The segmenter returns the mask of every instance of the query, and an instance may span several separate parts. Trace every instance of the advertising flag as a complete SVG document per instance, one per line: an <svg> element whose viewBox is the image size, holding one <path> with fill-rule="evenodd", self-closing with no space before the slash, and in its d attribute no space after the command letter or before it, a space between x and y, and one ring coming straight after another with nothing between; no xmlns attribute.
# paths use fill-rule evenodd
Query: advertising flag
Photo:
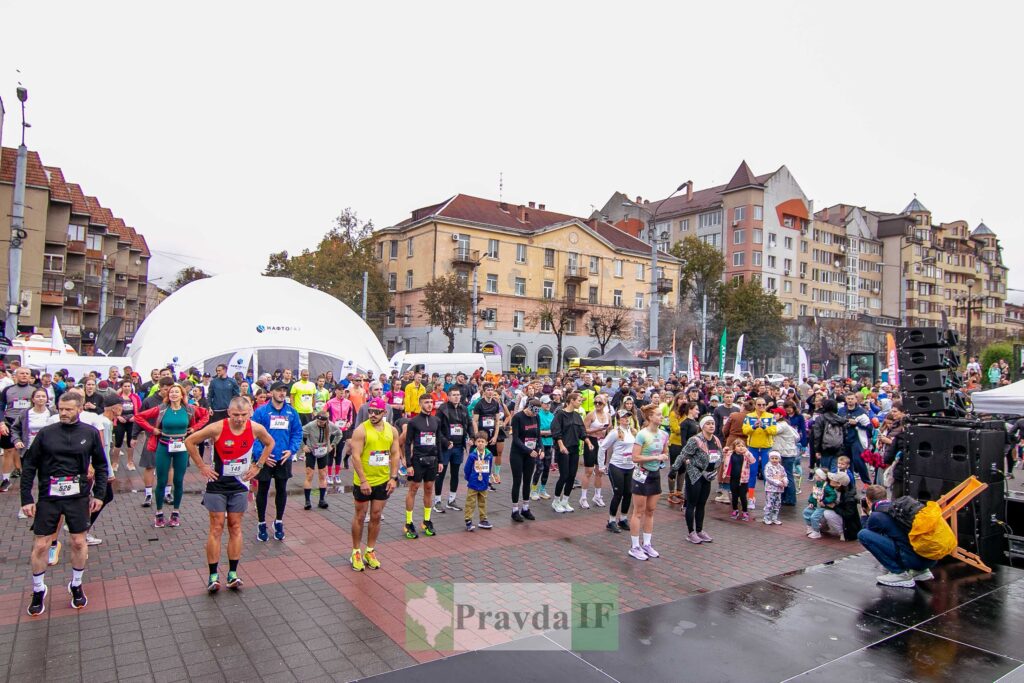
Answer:
<svg viewBox="0 0 1024 683"><path fill-rule="evenodd" d="M892 333L887 333L886 338L887 355L888 377L888 382L895 388L899 386L899 373L896 344Z"/></svg>
<svg viewBox="0 0 1024 683"><path fill-rule="evenodd" d="M809 366L808 357L805 349L801 345L798 349L798 375L797 380L803 382L809 374Z"/></svg>
<svg viewBox="0 0 1024 683"><path fill-rule="evenodd" d="M727 328L724 328L720 340L720 346L719 353L720 357L719 370L719 379L723 378L725 373L726 361L727 333Z"/></svg>
<svg viewBox="0 0 1024 683"><path fill-rule="evenodd" d="M742 354L744 339L745 335L741 334L738 340L737 345L737 349L734 373L734 375L739 376L742 372L742 368L741 364Z"/></svg>

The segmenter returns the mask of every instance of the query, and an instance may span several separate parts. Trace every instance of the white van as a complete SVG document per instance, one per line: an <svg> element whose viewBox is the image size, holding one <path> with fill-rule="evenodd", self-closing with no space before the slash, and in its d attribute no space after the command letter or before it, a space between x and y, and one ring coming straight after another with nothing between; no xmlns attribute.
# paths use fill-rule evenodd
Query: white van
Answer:
<svg viewBox="0 0 1024 683"><path fill-rule="evenodd" d="M442 376L448 373L455 374L461 371L468 376L480 368L497 373L501 373L501 357L497 355L474 353L408 353L404 351L399 351L390 359L390 368L396 370L401 374L408 370L424 372L428 375L436 373Z"/></svg>

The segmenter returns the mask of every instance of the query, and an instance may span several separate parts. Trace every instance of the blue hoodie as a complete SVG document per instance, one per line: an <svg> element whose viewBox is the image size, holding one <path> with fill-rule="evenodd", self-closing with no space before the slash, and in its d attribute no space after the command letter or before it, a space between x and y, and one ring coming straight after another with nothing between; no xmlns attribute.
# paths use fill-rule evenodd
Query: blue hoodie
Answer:
<svg viewBox="0 0 1024 683"><path fill-rule="evenodd" d="M487 449L482 456L474 447L469 454L464 466L464 475L468 488L477 491L487 491L491 472L493 468L493 457ZM487 472L476 472L476 465L477 461L486 461L487 465Z"/></svg>

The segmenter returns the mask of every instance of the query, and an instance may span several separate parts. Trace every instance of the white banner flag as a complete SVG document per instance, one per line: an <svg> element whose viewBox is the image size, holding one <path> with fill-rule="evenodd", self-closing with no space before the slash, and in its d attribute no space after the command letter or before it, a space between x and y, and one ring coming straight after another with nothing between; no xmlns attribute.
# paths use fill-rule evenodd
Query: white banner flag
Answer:
<svg viewBox="0 0 1024 683"><path fill-rule="evenodd" d="M230 362L228 363L227 376L233 378L235 374L239 372L245 375L251 360L253 353L253 349L246 349L238 352L232 356Z"/></svg>
<svg viewBox="0 0 1024 683"><path fill-rule="evenodd" d="M798 348L798 375L797 379L799 383L803 381L809 376L809 366L808 357L805 350L802 346Z"/></svg>
<svg viewBox="0 0 1024 683"><path fill-rule="evenodd" d="M738 340L734 373L735 376L740 376L742 372L741 362L743 347L744 339L745 335L741 334Z"/></svg>
<svg viewBox="0 0 1024 683"><path fill-rule="evenodd" d="M689 347L687 358L687 375L688 379L692 382L695 378L695 374L693 348L693 343L691 340Z"/></svg>
<svg viewBox="0 0 1024 683"><path fill-rule="evenodd" d="M66 353L65 344L56 316L54 316L53 319L51 335L51 354L55 353L62 355Z"/></svg>

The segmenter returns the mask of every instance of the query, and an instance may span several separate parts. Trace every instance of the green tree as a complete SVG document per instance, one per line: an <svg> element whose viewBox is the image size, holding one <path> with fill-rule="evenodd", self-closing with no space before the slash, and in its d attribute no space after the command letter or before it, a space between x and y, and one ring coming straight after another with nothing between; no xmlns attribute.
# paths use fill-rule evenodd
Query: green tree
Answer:
<svg viewBox="0 0 1024 683"><path fill-rule="evenodd" d="M588 312L588 328L602 355L606 352L606 348L612 339L627 340L632 336L633 317L622 309L614 308Z"/></svg>
<svg viewBox="0 0 1024 683"><path fill-rule="evenodd" d="M424 286L424 296L421 307L428 319L430 325L439 328L448 340L448 353L453 353L455 345L455 328L459 325L464 325L472 305L472 295L456 272L436 277Z"/></svg>
<svg viewBox="0 0 1024 683"><path fill-rule="evenodd" d="M716 305L725 266L724 256L716 247L703 241L694 235L688 235L684 240L675 243L670 250L670 254L681 260L678 300L681 307L686 302L694 312L701 310L703 296L708 295L709 313Z"/></svg>
<svg viewBox="0 0 1024 683"><path fill-rule="evenodd" d="M546 300L525 319L524 324L529 327L539 326L541 331L553 334L556 339L556 364L555 373L560 372L562 368L562 351L564 335L574 329L576 312L561 300Z"/></svg>
<svg viewBox="0 0 1024 683"><path fill-rule="evenodd" d="M979 360L982 370L983 381L988 383L988 371L991 365L1002 359L1007 361L1007 363L1012 363L1013 355L1013 347L1011 343L1005 342L996 342L984 348L980 355Z"/></svg>
<svg viewBox="0 0 1024 683"><path fill-rule="evenodd" d="M175 278L169 285L170 291L175 291L188 284L197 280L205 279L211 277L208 273L197 267L191 266L187 266L179 271Z"/></svg>
<svg viewBox="0 0 1024 683"><path fill-rule="evenodd" d="M374 251L373 228L372 221L362 222L351 208L345 208L334 221L334 225L323 237L315 250L304 249L299 255L291 256L285 251L270 254L264 275L290 278L302 284L334 296L355 311L362 312L362 274L368 272L367 300L368 324L380 335L391 298L386 282L380 271Z"/></svg>
<svg viewBox="0 0 1024 683"><path fill-rule="evenodd" d="M744 355L754 360L757 368L763 370L767 365L768 359L779 355L787 339L782 316L783 306L774 293L766 292L758 281L732 281L722 286L716 320L717 335L727 326L731 340L745 333Z"/></svg>

